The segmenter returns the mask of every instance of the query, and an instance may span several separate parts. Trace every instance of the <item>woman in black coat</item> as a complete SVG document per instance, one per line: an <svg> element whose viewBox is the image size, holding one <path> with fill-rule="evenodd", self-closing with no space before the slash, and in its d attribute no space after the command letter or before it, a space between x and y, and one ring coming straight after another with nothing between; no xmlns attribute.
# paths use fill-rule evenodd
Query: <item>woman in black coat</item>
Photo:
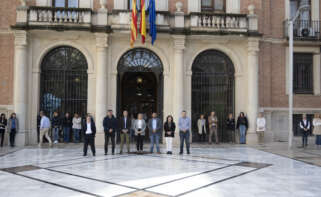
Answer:
<svg viewBox="0 0 321 197"><path fill-rule="evenodd" d="M87 116L86 119L86 121L83 128L84 128L84 141L83 156L87 156L88 145L90 145L93 156L95 156L96 152L95 147L95 141L96 129L95 122L93 120L91 116Z"/></svg>
<svg viewBox="0 0 321 197"><path fill-rule="evenodd" d="M166 122L164 124L165 138L167 150L167 154L172 154L172 142L175 134L176 126L174 122L173 123L173 118L170 114L166 119Z"/></svg>
<svg viewBox="0 0 321 197"><path fill-rule="evenodd" d="M7 120L5 116L6 115L2 113L0 117L0 133L1 143L1 147L3 147L4 138L5 134L5 132L7 125Z"/></svg>

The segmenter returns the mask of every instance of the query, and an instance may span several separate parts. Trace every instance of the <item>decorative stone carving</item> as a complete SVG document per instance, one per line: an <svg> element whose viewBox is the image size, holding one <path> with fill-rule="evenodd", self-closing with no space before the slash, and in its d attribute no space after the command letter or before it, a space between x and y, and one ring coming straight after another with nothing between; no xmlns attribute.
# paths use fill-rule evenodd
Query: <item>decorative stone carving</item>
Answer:
<svg viewBox="0 0 321 197"><path fill-rule="evenodd" d="M99 8L105 10L106 8L106 6L107 0L100 0L100 4L101 8Z"/></svg>
<svg viewBox="0 0 321 197"><path fill-rule="evenodd" d="M176 11L178 12L182 12L183 4L183 3L179 1L179 2L176 3Z"/></svg>
<svg viewBox="0 0 321 197"><path fill-rule="evenodd" d="M255 8L256 7L252 4L251 3L248 7L248 10L250 15L254 15L255 13L254 14Z"/></svg>
<svg viewBox="0 0 321 197"><path fill-rule="evenodd" d="M21 6L26 7L26 0L20 0Z"/></svg>

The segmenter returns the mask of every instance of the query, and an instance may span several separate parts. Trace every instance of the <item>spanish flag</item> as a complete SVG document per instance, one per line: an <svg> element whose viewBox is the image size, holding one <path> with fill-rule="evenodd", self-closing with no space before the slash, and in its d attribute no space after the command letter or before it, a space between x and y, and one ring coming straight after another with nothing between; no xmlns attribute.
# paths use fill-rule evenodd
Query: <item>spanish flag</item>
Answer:
<svg viewBox="0 0 321 197"><path fill-rule="evenodd" d="M131 38L130 45L133 47L135 40L136 42L137 36L137 13L136 4L136 0L132 0L132 15L131 20L132 18L131 23Z"/></svg>
<svg viewBox="0 0 321 197"><path fill-rule="evenodd" d="M145 0L141 0L141 15L140 28L140 32L142 37L142 41L143 45L145 43L146 33L146 14L145 10L146 10L145 4Z"/></svg>

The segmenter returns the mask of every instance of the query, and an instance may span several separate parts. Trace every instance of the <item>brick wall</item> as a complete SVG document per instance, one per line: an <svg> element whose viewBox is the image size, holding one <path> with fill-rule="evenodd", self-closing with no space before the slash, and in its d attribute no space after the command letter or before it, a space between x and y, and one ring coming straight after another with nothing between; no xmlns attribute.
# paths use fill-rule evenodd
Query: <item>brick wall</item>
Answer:
<svg viewBox="0 0 321 197"><path fill-rule="evenodd" d="M0 72L0 105L11 105L13 102L13 79L14 57L14 38L13 33L10 29L10 26L15 24L16 14L16 6L21 3L17 0L1 0L0 13ZM35 3L31 1L30 4Z"/></svg>

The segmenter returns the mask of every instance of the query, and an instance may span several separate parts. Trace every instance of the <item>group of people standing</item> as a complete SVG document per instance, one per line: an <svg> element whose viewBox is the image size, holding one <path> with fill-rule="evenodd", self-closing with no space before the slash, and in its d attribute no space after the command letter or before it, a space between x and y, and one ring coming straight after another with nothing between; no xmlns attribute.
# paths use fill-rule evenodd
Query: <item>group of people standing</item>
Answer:
<svg viewBox="0 0 321 197"><path fill-rule="evenodd" d="M108 153L109 141L111 141L111 154L115 155L115 145L116 147L115 138L118 131L120 134L120 150L119 154L123 153L124 144L126 143L127 153L130 153L130 136L131 130L136 138L136 150L138 154L143 153L144 141L145 136L148 128L150 140L150 145L149 152L152 153L154 152L154 148L156 145L156 150L159 155L161 153L159 144L163 129L165 134L166 148L167 154L172 154L172 145L173 139L175 135L176 125L171 115L167 116L166 120L164 124L162 124L161 120L157 117L157 113L152 113L152 116L147 123L143 117L142 113L137 114L137 119L131 118L128 115L128 111L123 111L122 117L118 119L114 116L112 110L108 110L107 115L103 120L103 124L105 139L104 151L106 156ZM181 142L180 143L180 154L183 154L183 147L185 142L186 146L187 154L190 154L190 147L189 138L191 126L191 122L190 118L186 116L186 111L182 111L182 116L179 120L178 126L180 131L179 132ZM96 130L95 124L92 118L88 117L87 120L87 124L85 131L84 156L88 155L87 154L88 146L91 146L92 153L95 157L95 146L94 141Z"/></svg>
<svg viewBox="0 0 321 197"><path fill-rule="evenodd" d="M305 114L303 114L302 119L299 124L300 130L301 128L302 138L302 148L306 148L308 145L308 137L310 134L311 129L312 131L312 132L316 137L316 145L319 149L321 146L321 118L320 114L315 114L313 119L312 123L307 119L307 115Z"/></svg>
<svg viewBox="0 0 321 197"><path fill-rule="evenodd" d="M216 145L220 142L219 138L218 129L220 125L219 124L219 120L214 111L212 111L206 120L204 114L201 114L200 117L197 122L198 132L200 142L201 141L205 141L207 132L207 127L208 129L208 140L209 144L212 144L212 140L214 135ZM246 132L248 128L248 120L244 113L242 111L238 117L237 122L235 120L232 113L229 114L227 120L226 118L225 126L225 130L230 142L236 143L235 142L235 130L238 129L239 131L240 140L240 144L245 144L246 142ZM265 120L261 113L259 118L257 122L258 130L263 131L265 130Z"/></svg>
<svg viewBox="0 0 321 197"><path fill-rule="evenodd" d="M14 147L15 145L15 138L16 134L19 130L19 122L15 113L12 113L9 118L9 120L7 120L5 115L3 112L0 116L0 136L1 140L0 142L0 146L3 147L5 135L6 129L8 129L9 135L9 142L11 147Z"/></svg>

